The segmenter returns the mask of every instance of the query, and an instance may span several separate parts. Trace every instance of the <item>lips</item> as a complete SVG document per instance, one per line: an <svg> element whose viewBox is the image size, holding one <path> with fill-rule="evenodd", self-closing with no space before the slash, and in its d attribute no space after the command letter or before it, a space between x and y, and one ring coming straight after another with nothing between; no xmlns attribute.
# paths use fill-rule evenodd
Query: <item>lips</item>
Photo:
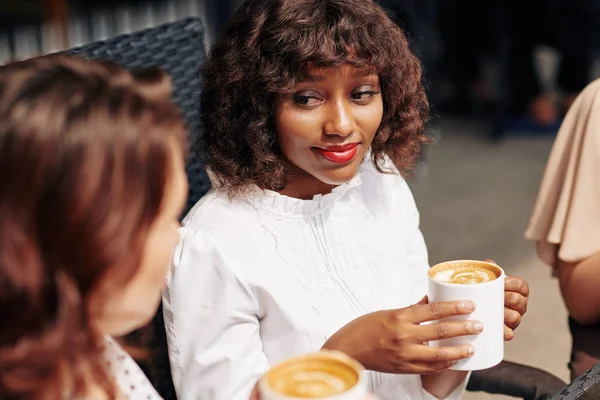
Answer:
<svg viewBox="0 0 600 400"><path fill-rule="evenodd" d="M332 146L324 148L314 148L315 152L328 161L337 164L344 164L348 163L354 159L357 153L359 143L351 143L346 145L336 146Z"/></svg>

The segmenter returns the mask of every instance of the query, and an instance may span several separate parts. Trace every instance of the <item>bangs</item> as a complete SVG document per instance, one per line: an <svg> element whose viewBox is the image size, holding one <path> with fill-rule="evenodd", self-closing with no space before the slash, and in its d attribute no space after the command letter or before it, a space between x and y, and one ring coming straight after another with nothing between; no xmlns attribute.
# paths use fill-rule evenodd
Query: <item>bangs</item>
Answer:
<svg viewBox="0 0 600 400"><path fill-rule="evenodd" d="M291 90L298 82L310 80L309 67L328 68L350 65L359 69L364 69L369 73L383 73L395 64L395 43L405 38L401 31L386 15L379 7L350 7L344 0L332 1L298 1L295 7L285 10L287 17L273 29L267 31L269 37L260 38L259 44L265 65L261 66L262 71L270 71L274 73L265 75L265 85L270 92L279 92Z"/></svg>

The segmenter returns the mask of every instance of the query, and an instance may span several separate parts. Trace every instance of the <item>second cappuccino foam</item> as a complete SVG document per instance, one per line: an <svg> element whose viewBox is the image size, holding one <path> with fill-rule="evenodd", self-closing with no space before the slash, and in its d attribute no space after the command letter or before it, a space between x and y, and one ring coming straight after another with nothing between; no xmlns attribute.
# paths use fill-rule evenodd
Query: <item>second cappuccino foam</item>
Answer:
<svg viewBox="0 0 600 400"><path fill-rule="evenodd" d="M347 377L336 375L334 371L296 371L288 376L284 377L273 385L273 389L282 394L296 398L320 398L333 396L345 392L356 383L353 379L348 381Z"/></svg>
<svg viewBox="0 0 600 400"><path fill-rule="evenodd" d="M498 273L492 269L477 265L470 265L458 266L454 265L443 268L439 268L433 272L432 277L436 280L441 282L457 284L478 284L494 280L498 278Z"/></svg>
<svg viewBox="0 0 600 400"><path fill-rule="evenodd" d="M361 378L362 366L345 354L333 351L320 351L320 352L292 358L272 368L261 381L260 389L264 399L268 400L293 399L329 399L334 398L340 400L361 400L366 393L366 386Z"/></svg>

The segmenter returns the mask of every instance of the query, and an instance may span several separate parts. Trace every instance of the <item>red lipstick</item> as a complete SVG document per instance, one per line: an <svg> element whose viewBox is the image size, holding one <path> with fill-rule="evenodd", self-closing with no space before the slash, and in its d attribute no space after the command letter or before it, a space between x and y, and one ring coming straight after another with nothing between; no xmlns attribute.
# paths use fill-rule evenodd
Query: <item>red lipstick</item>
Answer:
<svg viewBox="0 0 600 400"><path fill-rule="evenodd" d="M351 162L356 156L359 143L351 143L346 145L338 146L332 146L324 148L313 148L317 153L326 160L336 164L345 164Z"/></svg>

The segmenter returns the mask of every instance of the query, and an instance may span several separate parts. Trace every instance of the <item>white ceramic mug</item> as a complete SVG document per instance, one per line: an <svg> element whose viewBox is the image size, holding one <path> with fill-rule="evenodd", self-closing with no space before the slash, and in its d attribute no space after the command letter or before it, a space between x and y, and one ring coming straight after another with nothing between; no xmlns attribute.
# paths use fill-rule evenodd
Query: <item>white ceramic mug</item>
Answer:
<svg viewBox="0 0 600 400"><path fill-rule="evenodd" d="M470 300L475 304L476 308L472 314L439 319L439 322L469 320L480 321L483 325L483 331L478 334L440 340L429 342L430 346L439 347L450 347L471 344L475 350L474 355L460 361L450 369L463 371L480 370L492 367L501 362L504 356L504 272L498 265L488 262L472 260L456 260L435 265L428 272L428 298L430 303L452 301ZM481 283L452 283L447 281L450 274L439 272L457 270L466 266L477 266L494 271L495 278ZM437 275L441 279L433 279Z"/></svg>
<svg viewBox="0 0 600 400"><path fill-rule="evenodd" d="M303 399L338 400L364 400L368 392L366 375L362 365L342 352L324 350L319 352L307 354L286 360L274 366L259 382L259 391L261 395L261 400L286 400Z"/></svg>

